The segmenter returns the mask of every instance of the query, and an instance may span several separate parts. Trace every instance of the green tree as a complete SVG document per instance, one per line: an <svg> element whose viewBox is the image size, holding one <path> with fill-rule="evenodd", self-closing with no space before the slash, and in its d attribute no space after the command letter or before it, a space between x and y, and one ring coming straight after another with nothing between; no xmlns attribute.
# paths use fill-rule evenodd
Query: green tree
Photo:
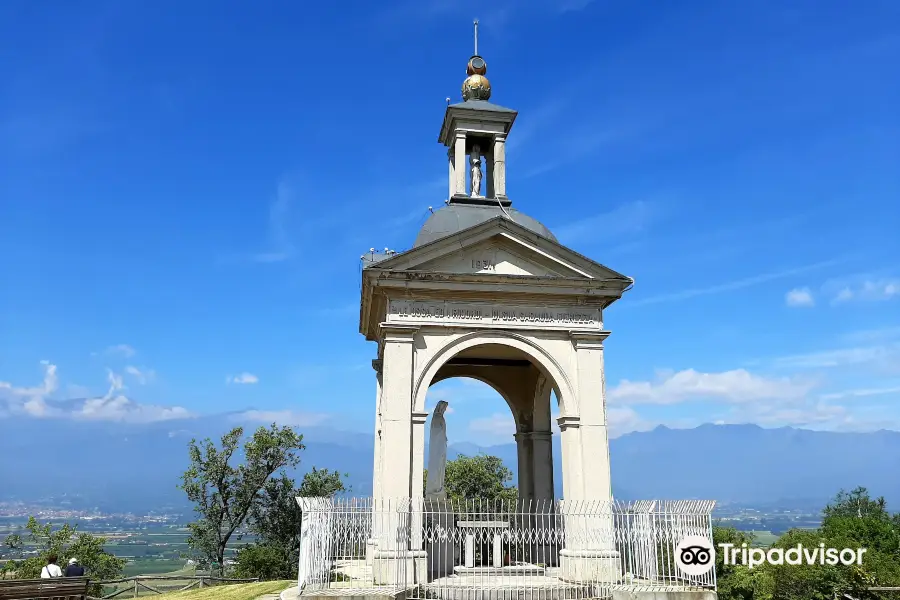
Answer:
<svg viewBox="0 0 900 600"><path fill-rule="evenodd" d="M842 566L840 570L842 577L842 588L855 597L864 598L880 598L879 594L866 591L870 587L900 587L900 513L891 516L883 497L871 498L867 490L861 486L849 492L841 491L823 511L821 534L831 548L866 548L861 565Z"/></svg>
<svg viewBox="0 0 900 600"><path fill-rule="evenodd" d="M773 583L773 600L833 600L839 591L850 592L845 583L845 578L841 571L846 567L823 564L808 564L804 563L797 565L784 564L765 567L771 572ZM805 548L811 549L818 548L820 543L825 543L826 548L831 546L831 541L824 538L819 530L792 529L781 536L771 547L787 550L800 544Z"/></svg>
<svg viewBox="0 0 900 600"><path fill-rule="evenodd" d="M259 578L263 580L276 580L293 579L297 574L297 566L296 561L292 568L286 568L289 559L282 548L266 544L250 544L238 550L236 557L236 565L234 573L237 578Z"/></svg>
<svg viewBox="0 0 900 600"><path fill-rule="evenodd" d="M15 573L15 577L25 579L38 578L41 570L50 554L56 554L60 565L65 565L69 558L75 557L86 570L89 577L95 581L119 578L126 563L125 559L118 558L103 549L105 538L77 531L77 527L66 523L55 529L51 523L42 524L31 516L25 526L26 536L15 534L8 537L4 543L13 550L21 550L26 540L38 548L38 555L22 560L9 560L2 568L8 573ZM100 596L100 586L91 586L89 594Z"/></svg>
<svg viewBox="0 0 900 600"><path fill-rule="evenodd" d="M349 475L326 469L318 470L314 465L311 471L305 474L302 481L297 495L304 497L333 497L340 493L349 492L349 488L344 487L344 479Z"/></svg>
<svg viewBox="0 0 900 600"><path fill-rule="evenodd" d="M499 457L483 454L472 457L461 455L446 463L445 480L445 488L449 499L456 501L468 499L476 499L486 501L515 501L518 496L517 487L508 485L512 478L512 472L503 463ZM424 479L427 483L427 468Z"/></svg>
<svg viewBox="0 0 900 600"><path fill-rule="evenodd" d="M820 564L774 565L763 567L771 575L773 587L773 600L829 600L846 595L859 600L875 600L890 597L869 588L900 586L900 519L890 514L883 498L871 498L866 488L857 488L849 492L842 491L824 508L822 526L815 530L794 529L783 534L771 547L785 549L801 545L806 549L812 550L821 547L838 549L867 549L860 564Z"/></svg>
<svg viewBox="0 0 900 600"><path fill-rule="evenodd" d="M261 500L253 509L251 528L257 534L259 541L240 550L237 557L238 571L244 577L259 577L263 579L291 579L296 577L299 558L302 513L296 500L296 496L315 497L332 497L347 490L344 484L343 477L339 472L313 467L311 471L305 474L299 487L295 489L295 481L284 474L280 477L269 480L263 490Z"/></svg>
<svg viewBox="0 0 900 600"><path fill-rule="evenodd" d="M713 526L713 538L716 551L716 562L715 569L719 600L772 600L773 584L771 575L766 569L760 568L750 569L744 565L725 564L725 556L719 544L730 544L737 548L741 548L743 544L752 545L754 538L752 534L732 527Z"/></svg>
<svg viewBox="0 0 900 600"><path fill-rule="evenodd" d="M207 561L216 563L222 568L226 548L233 535L240 539L239 529L245 525L253 510L263 499L263 491L271 476L284 468L296 466L299 462L298 452L304 449L302 436L289 427L279 427L273 423L270 428L260 427L243 446L244 463L236 466L231 463L238 451L244 430L239 426L221 437L221 449L210 438L199 444L193 439L189 445L190 466L183 474L181 487L194 504L198 520L189 524L190 534L188 542L193 551Z"/></svg>

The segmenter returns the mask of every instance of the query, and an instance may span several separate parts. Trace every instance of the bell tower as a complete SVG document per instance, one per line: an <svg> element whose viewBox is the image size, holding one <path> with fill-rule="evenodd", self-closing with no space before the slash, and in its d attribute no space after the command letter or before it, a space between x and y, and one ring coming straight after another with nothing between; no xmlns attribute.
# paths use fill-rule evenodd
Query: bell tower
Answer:
<svg viewBox="0 0 900 600"><path fill-rule="evenodd" d="M448 204L467 205L498 205L508 207L511 203L507 196L506 183L506 140L518 112L489 102L492 91L487 75L487 63L478 53L478 20L474 23L475 41L475 51L467 63L467 76L462 86L462 102L449 105L446 110L438 141L448 148L449 182Z"/></svg>

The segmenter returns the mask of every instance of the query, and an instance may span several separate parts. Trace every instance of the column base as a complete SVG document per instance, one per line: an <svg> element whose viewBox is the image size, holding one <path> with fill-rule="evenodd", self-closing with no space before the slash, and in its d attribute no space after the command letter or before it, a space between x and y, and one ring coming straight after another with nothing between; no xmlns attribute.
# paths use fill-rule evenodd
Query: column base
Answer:
<svg viewBox="0 0 900 600"><path fill-rule="evenodd" d="M424 547L428 555L428 573L430 581L447 576L452 575L457 558L457 545L453 543L456 518L450 502L445 498L425 498L425 528L430 534L424 543Z"/></svg>
<svg viewBox="0 0 900 600"><path fill-rule="evenodd" d="M428 582L427 577L428 573L427 552L420 550L385 551L376 549L373 556L372 569L375 585L402 585L423 584Z"/></svg>
<svg viewBox="0 0 900 600"><path fill-rule="evenodd" d="M574 550L562 549L559 554L560 578L569 582L593 582L616 583L622 580L622 575L620 553L614 550Z"/></svg>

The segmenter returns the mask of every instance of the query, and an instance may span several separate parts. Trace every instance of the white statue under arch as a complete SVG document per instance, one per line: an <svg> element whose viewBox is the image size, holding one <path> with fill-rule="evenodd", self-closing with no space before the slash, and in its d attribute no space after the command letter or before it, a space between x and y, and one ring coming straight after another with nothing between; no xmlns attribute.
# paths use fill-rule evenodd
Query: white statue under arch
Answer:
<svg viewBox="0 0 900 600"><path fill-rule="evenodd" d="M429 440L429 449L427 469L427 477L425 489L425 497L429 499L446 499L445 480L447 453L447 440L446 425L444 414L448 406L447 402L442 400L437 403L431 421Z"/></svg>

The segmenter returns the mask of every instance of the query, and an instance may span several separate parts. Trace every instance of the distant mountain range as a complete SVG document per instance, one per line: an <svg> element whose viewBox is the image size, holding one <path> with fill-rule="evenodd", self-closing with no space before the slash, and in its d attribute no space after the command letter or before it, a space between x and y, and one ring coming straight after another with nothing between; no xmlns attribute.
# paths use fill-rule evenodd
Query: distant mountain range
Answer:
<svg viewBox="0 0 900 600"><path fill-rule="evenodd" d="M900 510L900 432L882 430L868 433L830 433L790 428L764 429L755 425L704 425L691 429L675 430L661 426L651 431L624 435L611 441L613 487L617 499L659 498L664 499L704 498L750 506L821 506L840 489L867 486L874 495L884 495L894 510ZM53 497L54 503L69 502L76 508L93 507L112 512L184 509L184 494L176 487L187 464L187 442L192 438L217 437L238 423L251 430L259 424L240 423L236 413L145 424L130 424L50 419L20 419L4 422L0 443L0 499L38 500ZM316 427L301 429L306 444L301 473L313 466L347 472L355 495L371 494L373 436ZM514 443L483 447L465 443L450 446L449 455L486 453L498 456L515 472L516 448ZM561 497L559 435L554 435L555 485Z"/></svg>

